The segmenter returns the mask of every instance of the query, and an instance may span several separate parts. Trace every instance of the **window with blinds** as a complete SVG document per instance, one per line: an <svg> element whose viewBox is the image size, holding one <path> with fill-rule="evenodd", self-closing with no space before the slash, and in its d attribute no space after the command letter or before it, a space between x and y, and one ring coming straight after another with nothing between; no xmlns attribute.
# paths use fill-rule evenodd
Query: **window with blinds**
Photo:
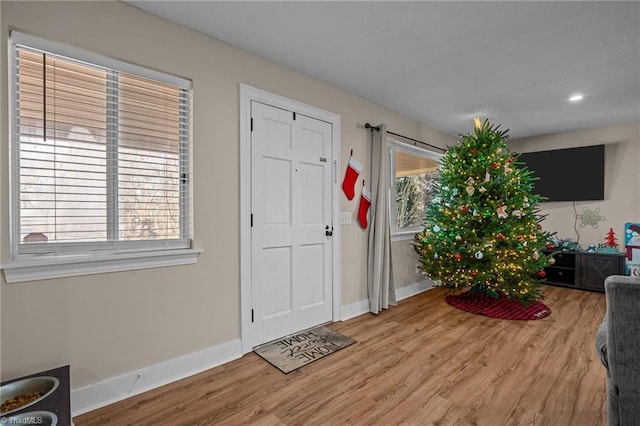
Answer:
<svg viewBox="0 0 640 426"><path fill-rule="evenodd" d="M112 67L75 58L14 41L12 46L13 64L13 94L12 171L14 196L12 206L14 241L18 253L76 252L87 250L189 248L189 161L188 150L190 115L190 89ZM105 58L106 63L115 61Z"/></svg>

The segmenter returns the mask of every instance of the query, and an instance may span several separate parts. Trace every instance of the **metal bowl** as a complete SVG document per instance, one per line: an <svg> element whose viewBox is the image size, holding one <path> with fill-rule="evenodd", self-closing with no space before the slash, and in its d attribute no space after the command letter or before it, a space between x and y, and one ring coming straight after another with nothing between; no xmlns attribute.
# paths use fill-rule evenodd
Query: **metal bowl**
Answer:
<svg viewBox="0 0 640 426"><path fill-rule="evenodd" d="M39 376L15 381L7 384L0 387L0 401L3 403L20 395L37 392L43 395L37 399L12 410L0 414L0 416L5 416L30 406L42 400L54 392L58 387L60 382L57 378L48 376Z"/></svg>
<svg viewBox="0 0 640 426"><path fill-rule="evenodd" d="M30 425L47 426L56 426L58 423L58 418L55 413L47 411L34 411L30 412L22 413L9 417L0 417L0 425L15 425L26 426Z"/></svg>

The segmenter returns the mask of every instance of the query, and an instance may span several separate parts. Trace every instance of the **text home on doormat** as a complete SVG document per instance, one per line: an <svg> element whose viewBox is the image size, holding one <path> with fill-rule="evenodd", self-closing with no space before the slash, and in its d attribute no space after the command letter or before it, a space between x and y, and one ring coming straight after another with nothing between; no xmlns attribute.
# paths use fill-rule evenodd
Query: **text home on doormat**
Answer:
<svg viewBox="0 0 640 426"><path fill-rule="evenodd" d="M285 373L287 373L338 351L354 343L354 340L343 335L332 331L325 327L318 327L279 340L253 350L261 357Z"/></svg>

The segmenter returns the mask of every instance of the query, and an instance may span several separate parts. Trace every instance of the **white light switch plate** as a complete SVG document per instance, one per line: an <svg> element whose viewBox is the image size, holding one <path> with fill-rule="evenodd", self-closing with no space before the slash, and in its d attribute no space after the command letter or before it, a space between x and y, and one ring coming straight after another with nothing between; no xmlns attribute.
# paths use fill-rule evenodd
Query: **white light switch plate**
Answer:
<svg viewBox="0 0 640 426"><path fill-rule="evenodd" d="M344 225L351 224L352 222L352 213L350 212L341 212L340 221L340 223Z"/></svg>

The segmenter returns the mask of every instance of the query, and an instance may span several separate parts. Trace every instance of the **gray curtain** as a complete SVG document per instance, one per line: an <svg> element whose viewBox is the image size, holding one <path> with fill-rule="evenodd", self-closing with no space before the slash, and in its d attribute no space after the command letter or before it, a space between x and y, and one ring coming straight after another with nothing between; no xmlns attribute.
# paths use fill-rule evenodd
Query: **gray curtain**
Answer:
<svg viewBox="0 0 640 426"><path fill-rule="evenodd" d="M396 305L395 286L394 288L391 252L390 223L390 169L386 125L381 123L378 130L372 128L371 175L371 198L368 249L368 267L367 271L368 293L371 313L376 314L392 305Z"/></svg>

